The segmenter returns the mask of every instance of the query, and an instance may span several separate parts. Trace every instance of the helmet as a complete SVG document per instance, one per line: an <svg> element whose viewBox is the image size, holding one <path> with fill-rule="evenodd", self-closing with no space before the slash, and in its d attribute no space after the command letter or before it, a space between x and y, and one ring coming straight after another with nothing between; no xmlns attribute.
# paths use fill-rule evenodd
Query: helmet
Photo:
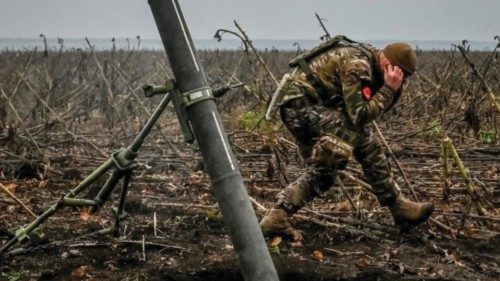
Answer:
<svg viewBox="0 0 500 281"><path fill-rule="evenodd" d="M391 43L385 47L382 51L383 53L392 64L396 65L401 68L406 76L411 76L416 69L417 62L417 58L415 53L412 48L408 44L404 43Z"/></svg>

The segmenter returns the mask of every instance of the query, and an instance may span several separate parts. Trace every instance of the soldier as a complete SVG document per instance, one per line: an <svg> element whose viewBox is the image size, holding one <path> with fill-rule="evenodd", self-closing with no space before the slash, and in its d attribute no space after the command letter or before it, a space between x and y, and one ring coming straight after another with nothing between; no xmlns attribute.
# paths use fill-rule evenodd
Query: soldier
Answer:
<svg viewBox="0 0 500 281"><path fill-rule="evenodd" d="M292 73L285 75L271 102L266 116L269 120L279 108L282 121L293 136L308 167L306 173L280 192L275 206L260 222L263 233L281 232L291 236L295 240L302 240L301 232L293 228L287 217L296 212L315 197L329 189L333 183L338 171L344 169L352 158L356 159L362 166L366 180L371 186L381 205L388 207L396 224L402 228L411 227L427 220L435 208L430 202L420 203L413 202L402 196L391 174L388 162L378 139L372 132L370 123L393 107L401 95L405 79L412 75L416 68L417 58L410 46L404 43L395 43L387 45L383 50L379 50L368 44L359 43L342 36L337 36L291 61L290 66L295 67Z"/></svg>

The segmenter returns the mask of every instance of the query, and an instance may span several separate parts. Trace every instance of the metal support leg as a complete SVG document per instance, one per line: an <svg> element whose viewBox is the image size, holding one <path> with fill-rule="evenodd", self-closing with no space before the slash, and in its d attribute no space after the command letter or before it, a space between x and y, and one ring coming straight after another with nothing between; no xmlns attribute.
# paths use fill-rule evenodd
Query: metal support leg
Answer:
<svg viewBox="0 0 500 281"><path fill-rule="evenodd" d="M93 211L97 211L110 196L114 188L121 178L125 177L120 199L118 216L123 210L123 206L133 169L137 167L135 159L145 139L168 105L171 100L171 95L167 93L149 119L141 131L131 144L127 149L122 149L112 154L110 158L95 170L91 174L81 181L79 185L72 190L48 209L41 215L25 227L22 227L16 231L16 236L0 248L0 254L4 253L17 243L23 240L41 224L47 219L61 208L65 206L93 206ZM86 189L112 168L115 169L94 200L87 199L75 198L81 192Z"/></svg>
<svg viewBox="0 0 500 281"><path fill-rule="evenodd" d="M132 172L129 172L125 174L123 181L123 185L121 191L119 200L118 205L116 210L115 229L115 235L117 236L119 232L120 222L122 218L122 215L124 208L125 199L128 191L129 183L132 177Z"/></svg>
<svg viewBox="0 0 500 281"><path fill-rule="evenodd" d="M98 211L107 200L111 194L113 190L123 176L123 172L118 170L114 170L111 175L103 186L98 194L95 198L96 204L92 209L92 212L95 213Z"/></svg>

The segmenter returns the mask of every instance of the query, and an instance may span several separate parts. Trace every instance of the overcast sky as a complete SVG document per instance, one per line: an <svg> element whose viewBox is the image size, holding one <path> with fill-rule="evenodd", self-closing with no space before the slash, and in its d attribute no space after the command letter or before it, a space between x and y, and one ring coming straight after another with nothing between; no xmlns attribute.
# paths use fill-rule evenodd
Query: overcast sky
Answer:
<svg viewBox="0 0 500 281"><path fill-rule="evenodd" d="M327 19L326 25L331 34L344 34L356 39L457 40L463 39L492 41L495 35L500 35L500 0L329 0L179 0L193 38L200 39L210 39L218 28L234 29L233 20L237 20L253 39L317 39L322 33L313 13L318 12L322 18ZM43 32L48 37L78 38L89 37L95 38L128 37L159 38L147 0L0 0L0 37L17 37L32 38Z"/></svg>

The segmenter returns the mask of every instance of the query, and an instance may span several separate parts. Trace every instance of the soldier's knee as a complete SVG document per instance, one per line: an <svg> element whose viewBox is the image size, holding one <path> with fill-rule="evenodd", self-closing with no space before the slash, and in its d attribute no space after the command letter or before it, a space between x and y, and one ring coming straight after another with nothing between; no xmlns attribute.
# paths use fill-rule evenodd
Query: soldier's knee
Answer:
<svg viewBox="0 0 500 281"><path fill-rule="evenodd" d="M312 150L311 157L306 161L310 164L315 164L323 166L331 167L342 166L352 159L353 155L353 146L339 138L331 134L325 134L318 139Z"/></svg>

